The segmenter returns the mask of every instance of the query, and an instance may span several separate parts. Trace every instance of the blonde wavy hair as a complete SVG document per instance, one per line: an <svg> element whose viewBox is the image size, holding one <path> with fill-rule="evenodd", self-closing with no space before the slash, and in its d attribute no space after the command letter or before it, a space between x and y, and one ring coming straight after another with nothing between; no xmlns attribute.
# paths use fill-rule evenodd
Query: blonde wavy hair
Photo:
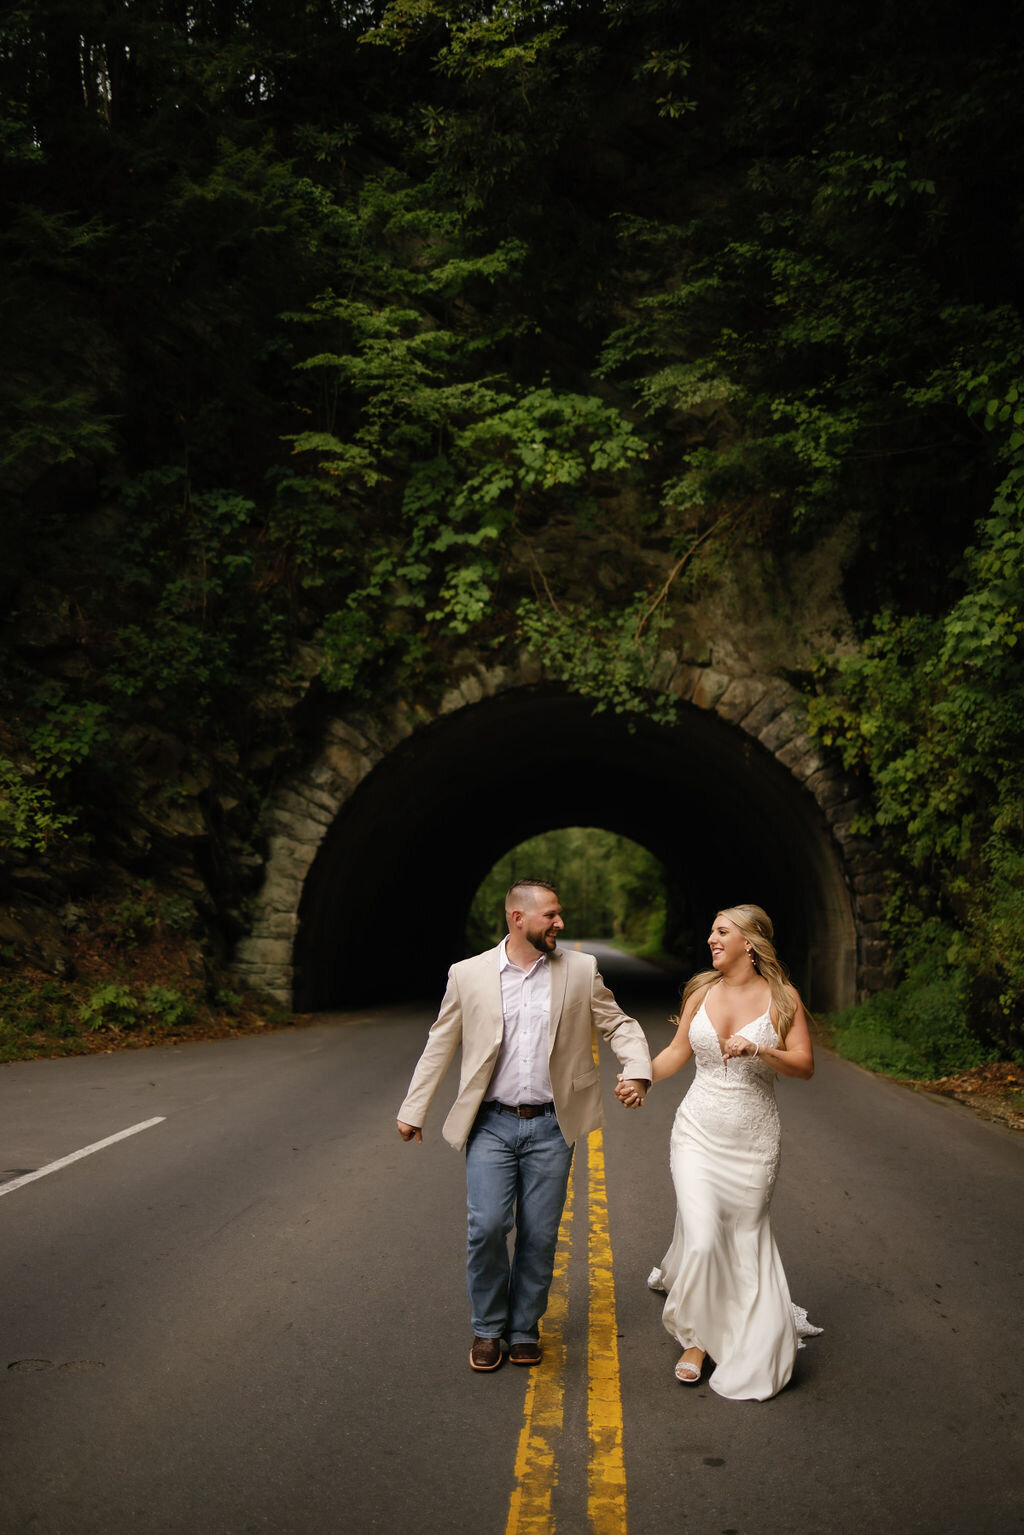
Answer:
<svg viewBox="0 0 1024 1535"><path fill-rule="evenodd" d="M773 922L763 908L752 904L744 904L719 910L715 915L727 918L735 925L751 948L754 969L768 982L780 1040L784 1040L793 1019L795 1007L790 991L787 975L775 951ZM706 990L722 979L714 969L697 973L685 984L680 1012L691 995L700 990Z"/></svg>

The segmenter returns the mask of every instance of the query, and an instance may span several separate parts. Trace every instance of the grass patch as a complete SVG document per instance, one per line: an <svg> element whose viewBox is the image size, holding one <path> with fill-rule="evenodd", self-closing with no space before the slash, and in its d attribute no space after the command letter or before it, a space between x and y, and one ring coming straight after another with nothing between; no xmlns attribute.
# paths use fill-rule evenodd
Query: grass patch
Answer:
<svg viewBox="0 0 1024 1535"><path fill-rule="evenodd" d="M999 1054L980 1040L968 1029L969 1004L966 983L959 972L922 963L894 988L877 994L865 1002L827 1016L824 1021L831 1046L845 1058L868 1069L902 1080L933 1081L960 1073L996 1060Z"/></svg>

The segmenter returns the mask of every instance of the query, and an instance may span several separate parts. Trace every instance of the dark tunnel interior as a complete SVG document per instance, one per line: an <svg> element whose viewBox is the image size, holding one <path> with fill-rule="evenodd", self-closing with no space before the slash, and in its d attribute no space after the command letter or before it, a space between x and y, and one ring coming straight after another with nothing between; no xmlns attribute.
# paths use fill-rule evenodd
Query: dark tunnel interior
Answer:
<svg viewBox="0 0 1024 1535"><path fill-rule="evenodd" d="M681 974L706 965L704 938L716 909L747 900L764 905L775 923L777 949L811 1007L821 1010L847 1004L855 995L856 937L849 895L835 844L812 796L756 741L709 713L687 705L671 728L594 712L586 700L556 688L520 689L460 710L411 735L370 773L343 807L317 854L304 887L294 951L296 1008L305 1012L441 995L449 964L465 955L465 921L477 887L499 857L534 834L568 825L604 827L646 846L666 867L674 928L691 934L695 952L680 955ZM572 912L568 912L566 938L572 938Z"/></svg>

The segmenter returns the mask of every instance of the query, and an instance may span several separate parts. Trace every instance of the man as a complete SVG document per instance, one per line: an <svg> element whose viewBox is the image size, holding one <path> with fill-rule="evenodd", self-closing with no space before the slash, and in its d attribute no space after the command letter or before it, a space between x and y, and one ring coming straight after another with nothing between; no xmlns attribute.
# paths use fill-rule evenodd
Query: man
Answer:
<svg viewBox="0 0 1024 1535"><path fill-rule="evenodd" d="M507 936L496 948L452 966L442 1004L398 1115L398 1130L404 1141L422 1141L422 1126L434 1094L458 1047L462 1047L460 1089L442 1132L455 1149L466 1149L468 1227L467 1282L474 1336L469 1359L474 1371L495 1371L503 1362L502 1339L507 1337L511 1362L530 1366L540 1362L539 1321L545 1311L575 1140L602 1124L599 1071L592 1058L592 1024L612 1046L640 1106L652 1076L648 1047L639 1023L623 1014L603 982L592 955L558 949L558 936L564 926L556 890L544 880L521 880L506 895ZM515 1252L510 1266L506 1238L515 1224Z"/></svg>

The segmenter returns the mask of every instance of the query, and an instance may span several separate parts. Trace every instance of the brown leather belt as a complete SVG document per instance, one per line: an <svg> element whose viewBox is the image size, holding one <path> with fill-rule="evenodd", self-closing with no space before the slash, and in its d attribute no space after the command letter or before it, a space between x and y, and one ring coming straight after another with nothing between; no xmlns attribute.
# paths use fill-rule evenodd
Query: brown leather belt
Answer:
<svg viewBox="0 0 1024 1535"><path fill-rule="evenodd" d="M553 1109L553 1104L549 1102L541 1104L527 1104L515 1106L507 1105L495 1100L488 1100L484 1106L498 1109L524 1119L530 1119L545 1114Z"/></svg>

